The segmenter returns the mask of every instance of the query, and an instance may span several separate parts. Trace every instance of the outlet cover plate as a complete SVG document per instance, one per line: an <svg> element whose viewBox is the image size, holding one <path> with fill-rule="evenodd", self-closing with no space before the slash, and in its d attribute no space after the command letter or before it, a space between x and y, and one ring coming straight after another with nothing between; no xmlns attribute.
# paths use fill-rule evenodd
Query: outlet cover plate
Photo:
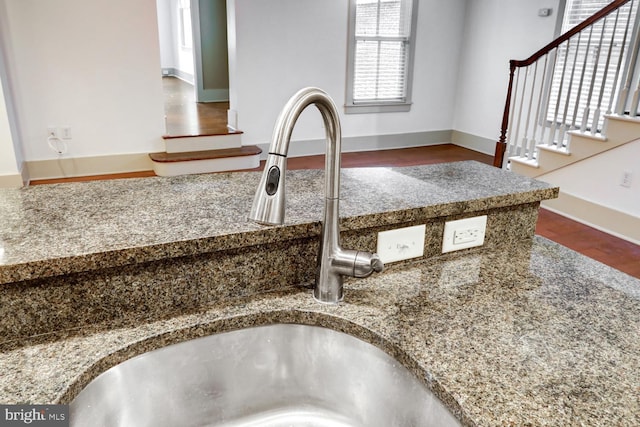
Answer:
<svg viewBox="0 0 640 427"><path fill-rule="evenodd" d="M452 221L445 222L443 238L442 253L450 252L473 247L482 246L484 243L486 229L487 215Z"/></svg>
<svg viewBox="0 0 640 427"><path fill-rule="evenodd" d="M426 225L414 226L380 232L378 233L377 246L377 253L383 263L389 263L419 257L424 255L424 248Z"/></svg>

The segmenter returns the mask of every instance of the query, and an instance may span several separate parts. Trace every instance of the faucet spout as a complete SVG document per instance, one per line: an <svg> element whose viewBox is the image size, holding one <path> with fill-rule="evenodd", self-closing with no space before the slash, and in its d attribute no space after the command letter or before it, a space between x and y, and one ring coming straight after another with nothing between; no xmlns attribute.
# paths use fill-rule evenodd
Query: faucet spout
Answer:
<svg viewBox="0 0 640 427"><path fill-rule="evenodd" d="M315 105L321 113L326 131L325 172L324 176L325 200L314 296L319 302L336 303L343 299L343 276L366 277L374 271L382 271L383 265L378 256L371 253L342 249L340 245L339 220L340 163L341 147L341 128L337 108L327 93L317 88L306 88L299 91L286 103L275 124L272 139L262 177L256 192L249 218L257 223L276 225L284 223L286 162L290 139L296 122L303 110L310 105Z"/></svg>

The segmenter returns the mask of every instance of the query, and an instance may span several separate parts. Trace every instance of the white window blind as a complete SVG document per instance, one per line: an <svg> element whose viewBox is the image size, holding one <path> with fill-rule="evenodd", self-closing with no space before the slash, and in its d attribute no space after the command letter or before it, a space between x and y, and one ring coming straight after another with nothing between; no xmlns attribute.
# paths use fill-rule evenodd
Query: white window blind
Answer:
<svg viewBox="0 0 640 427"><path fill-rule="evenodd" d="M352 0L353 25L352 32L351 74L352 84L347 99L354 105L363 104L409 103L410 71L413 39L412 24L413 0Z"/></svg>

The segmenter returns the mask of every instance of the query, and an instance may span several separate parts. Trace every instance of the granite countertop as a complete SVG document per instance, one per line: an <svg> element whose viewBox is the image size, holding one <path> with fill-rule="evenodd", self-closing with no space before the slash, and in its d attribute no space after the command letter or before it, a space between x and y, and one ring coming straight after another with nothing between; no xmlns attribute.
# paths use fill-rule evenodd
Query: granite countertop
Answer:
<svg viewBox="0 0 640 427"><path fill-rule="evenodd" d="M92 325L23 338L19 345L0 346L0 403L68 403L92 379L110 367L146 351L213 333L270 323L297 323L323 326L346 332L382 348L410 369L468 426L529 425L638 426L640 417L640 281L538 236L530 240L390 266L383 274L345 282L345 300L336 306L317 303L303 286L208 302L195 312L123 326ZM166 178L150 178L55 185L0 192L0 283L16 288L32 279L197 254L319 234L322 207L322 171L289 171L289 203L284 227L261 227L245 220L260 174L253 172ZM557 195L557 188L474 162L463 162L425 167L346 169L342 171L341 228L355 230L410 221L417 212L421 218L443 217L505 206L534 203Z"/></svg>
<svg viewBox="0 0 640 427"><path fill-rule="evenodd" d="M89 270L182 256L319 234L323 203L323 171L317 170L287 171L288 200L285 227L263 227L246 220L260 176L259 172L238 172L222 174L130 179L28 187L21 190L0 190L0 284ZM556 196L558 190L545 183L511 174L474 161L400 168L359 168L342 170L340 215L342 228L355 229L397 221L399 214L409 218L414 212L435 217L480 210L485 206L498 207L503 204L530 203ZM372 182L382 183L373 187Z"/></svg>
<svg viewBox="0 0 640 427"><path fill-rule="evenodd" d="M640 426L640 281L537 236L532 243L504 250L469 253L453 258L434 258L398 268L392 266L382 274L345 283L345 301L338 305L316 304L307 288L291 293L262 294L223 305L213 305L202 312L128 328L78 334L42 344L35 342L0 354L1 372L12 374L0 376L0 402L67 402L92 378L109 367L144 351L212 333L263 324L283 322L319 325L343 331L370 342L390 353L422 379L466 425Z"/></svg>

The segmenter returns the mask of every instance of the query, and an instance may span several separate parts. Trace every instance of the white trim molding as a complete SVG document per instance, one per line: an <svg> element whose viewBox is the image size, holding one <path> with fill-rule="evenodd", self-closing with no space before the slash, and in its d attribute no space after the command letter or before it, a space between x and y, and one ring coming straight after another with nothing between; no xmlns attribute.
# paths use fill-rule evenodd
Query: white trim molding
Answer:
<svg viewBox="0 0 640 427"><path fill-rule="evenodd" d="M635 216L576 196L565 192L561 190L558 199L542 201L542 207L556 213L581 223L638 245L640 245L640 217Z"/></svg>
<svg viewBox="0 0 640 427"><path fill-rule="evenodd" d="M74 177L133 172L145 171L149 171L153 170L153 164L147 153L135 153L133 154L126 154L90 157L64 158L47 160L27 161L26 166L31 180L64 178L69 177Z"/></svg>
<svg viewBox="0 0 640 427"><path fill-rule="evenodd" d="M451 143L451 130L438 130L410 133L379 135L348 137L342 137L342 152L354 152L384 150L425 146ZM313 140L301 140L293 141L289 146L288 157L297 157L315 155L320 155L325 153L325 139L315 139ZM262 158L264 161L269 151L269 143L257 144L257 146L262 149Z"/></svg>
<svg viewBox="0 0 640 427"><path fill-rule="evenodd" d="M493 140L475 135L460 131L454 130L453 129L451 137L451 143L471 150L493 156L495 151L495 146L497 139Z"/></svg>
<svg viewBox="0 0 640 427"><path fill-rule="evenodd" d="M0 188L20 188L24 185L23 178L21 174L6 174L4 175L0 175Z"/></svg>

